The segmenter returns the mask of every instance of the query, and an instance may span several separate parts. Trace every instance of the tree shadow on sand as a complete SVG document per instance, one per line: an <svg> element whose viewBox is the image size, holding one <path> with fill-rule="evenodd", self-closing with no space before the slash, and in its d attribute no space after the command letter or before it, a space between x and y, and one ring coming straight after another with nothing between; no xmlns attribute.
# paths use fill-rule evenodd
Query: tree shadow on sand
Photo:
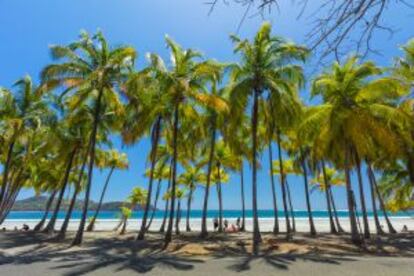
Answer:
<svg viewBox="0 0 414 276"><path fill-rule="evenodd" d="M414 238L413 234L377 237L380 241L372 240L370 246L375 245L375 253L350 245L347 236L342 237L327 235L322 235L316 239L310 239L305 236L299 236L287 243L283 239L268 235L262 246L262 250L259 256L251 256L251 241L244 235L211 234L207 239L200 239L197 233L181 235L175 239L167 250L162 250L163 236L159 234L151 234L146 241L135 241L135 233L122 237L116 236L94 237L94 233L90 234L92 238L86 239L83 247L69 247L71 237L59 242L45 234L13 232L14 233L0 233L0 265L11 264L21 264L48 263L48 268L67 276L83 275L105 268L111 269L115 273L120 271L129 270L139 273L151 272L154 268L172 270L177 270L177 273L194 270L195 266L204 263L204 260L193 257L198 255L191 250L199 250L212 259L230 258L224 263L223 268L233 272L242 272L252 269L252 265L263 263L279 270L288 270L291 265L298 261L313 262L331 265L339 265L344 262L354 261L363 254L378 256L390 256L386 251L391 246L401 251L392 256L414 256ZM8 252L9 255L1 252Z"/></svg>
<svg viewBox="0 0 414 276"><path fill-rule="evenodd" d="M175 269L179 271L185 271L193 269L195 263L201 263L204 261L194 258L178 256L161 250L159 245L161 241L157 240L142 242L136 242L133 238L127 239L108 238L102 239L96 239L91 242L87 242L84 247L68 247L69 240L64 243L55 243L55 246L42 245L47 242L52 242L53 240L42 235L29 233L14 233L9 235L2 235L0 242L0 249L25 247L32 245L37 245L28 250L21 250L16 254L8 256L0 252L0 265L11 264L28 264L52 261L58 265L51 267L51 269L67 271L62 274L69 276L82 275L110 266L116 269L114 271L131 270L141 273L149 272L156 267L168 269ZM39 242L41 246L37 246Z"/></svg>

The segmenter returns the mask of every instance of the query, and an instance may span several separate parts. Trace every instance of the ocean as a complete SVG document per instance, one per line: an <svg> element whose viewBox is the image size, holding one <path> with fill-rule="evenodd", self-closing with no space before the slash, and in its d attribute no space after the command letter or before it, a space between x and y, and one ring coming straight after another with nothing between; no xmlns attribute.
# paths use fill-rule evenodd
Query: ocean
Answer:
<svg viewBox="0 0 414 276"><path fill-rule="evenodd" d="M11 211L6 219L21 220L27 219L30 220L40 219L44 213L43 211ZM120 217L120 211L101 211L97 219L116 219ZM239 210L224 210L222 215L226 218L236 218L242 216L242 212ZM414 211L408 211L406 212L390 213L389 215L393 217L410 217L414 219ZM259 218L273 218L273 210L259 210ZM312 211L314 218L328 218L328 211ZM295 218L307 218L308 214L307 211L298 210L294 212ZM193 210L189 213L191 218L202 218L202 210ZM218 210L209 210L207 214L208 218L218 217L219 213ZM143 211L137 211L132 214L132 219L137 219L142 218ZM81 211L73 211L71 219L79 219L81 216ZM339 217L347 217L349 212L345 210L341 210L337 212ZM155 212L154 218L163 218L164 212L159 210ZM252 210L246 210L246 218L252 218ZM63 219L65 216L65 212L58 212L58 219ZM94 211L88 212L88 217L94 216ZM281 219L284 215L284 213L281 210L278 214ZM181 216L186 217L186 211L184 209ZM373 216L372 211L367 213L371 217ZM379 216L382 216L381 211Z"/></svg>

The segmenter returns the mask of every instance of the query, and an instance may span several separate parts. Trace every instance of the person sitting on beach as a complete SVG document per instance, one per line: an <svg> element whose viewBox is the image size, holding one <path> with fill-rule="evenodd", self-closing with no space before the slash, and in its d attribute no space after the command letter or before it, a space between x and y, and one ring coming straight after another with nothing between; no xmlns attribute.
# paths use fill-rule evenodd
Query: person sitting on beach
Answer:
<svg viewBox="0 0 414 276"><path fill-rule="evenodd" d="M408 232L408 228L407 225L404 225L401 232L403 233L407 233Z"/></svg>
<svg viewBox="0 0 414 276"><path fill-rule="evenodd" d="M225 228L225 232L230 233L235 233L239 231L239 228L234 224L232 224L230 225Z"/></svg>
<svg viewBox="0 0 414 276"><path fill-rule="evenodd" d="M26 232L30 230L30 228L27 224L23 224L22 231L26 231Z"/></svg>
<svg viewBox="0 0 414 276"><path fill-rule="evenodd" d="M3 227L2 230L4 232L6 232L6 227Z"/></svg>
<svg viewBox="0 0 414 276"><path fill-rule="evenodd" d="M213 221L214 231L216 231L219 225L219 223L217 218L214 218Z"/></svg>

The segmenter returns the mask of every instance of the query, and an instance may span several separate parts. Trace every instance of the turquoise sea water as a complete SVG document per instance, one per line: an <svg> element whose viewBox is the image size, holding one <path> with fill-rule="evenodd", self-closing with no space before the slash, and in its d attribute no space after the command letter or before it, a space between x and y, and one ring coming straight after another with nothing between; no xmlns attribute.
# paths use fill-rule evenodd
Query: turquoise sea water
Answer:
<svg viewBox="0 0 414 276"><path fill-rule="evenodd" d="M29 219L40 219L43 215L43 211L11 211L6 219L16 219L20 220ZM116 219L120 217L120 212L114 211L101 211L98 218L101 219ZM242 212L239 210L224 210L223 214L225 218L236 218L242 216ZM273 210L259 210L259 218L273 218ZM398 217L410 217L414 219L414 211L407 212L402 212L390 214L391 216ZM328 218L328 212L326 211L313 211L314 218ZM201 218L202 214L202 210L192 210L190 214L190 218ZM299 211L294 211L294 216L297 218L307 218L307 211ZM218 210L209 210L208 213L208 218L218 217ZM79 219L81 216L81 211L74 211L72 215L72 219ZM138 211L133 213L132 218L141 218L143 213L142 211ZM164 212L162 211L155 211L155 218L163 218ZM338 215L341 217L348 217L348 211L338 211ZM252 210L246 210L246 217L252 217ZM59 212L58 218L63 219L65 216L65 212ZM88 213L88 216L93 216L94 212L92 211ZM279 212L279 216L282 217L284 216L284 212ZM181 215L185 216L187 211L183 210ZM372 216L372 212L369 212L369 216Z"/></svg>

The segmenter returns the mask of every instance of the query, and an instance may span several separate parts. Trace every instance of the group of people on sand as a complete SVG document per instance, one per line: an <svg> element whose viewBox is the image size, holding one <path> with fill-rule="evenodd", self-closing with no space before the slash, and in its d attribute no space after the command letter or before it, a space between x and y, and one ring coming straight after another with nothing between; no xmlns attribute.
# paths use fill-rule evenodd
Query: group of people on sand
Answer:
<svg viewBox="0 0 414 276"><path fill-rule="evenodd" d="M239 232L241 228L240 223L240 218L237 218L236 223L234 224L229 224L228 220L226 218L223 222L223 228L224 232L230 233L234 233ZM214 231L217 231L219 228L219 220L217 217L213 219Z"/></svg>

